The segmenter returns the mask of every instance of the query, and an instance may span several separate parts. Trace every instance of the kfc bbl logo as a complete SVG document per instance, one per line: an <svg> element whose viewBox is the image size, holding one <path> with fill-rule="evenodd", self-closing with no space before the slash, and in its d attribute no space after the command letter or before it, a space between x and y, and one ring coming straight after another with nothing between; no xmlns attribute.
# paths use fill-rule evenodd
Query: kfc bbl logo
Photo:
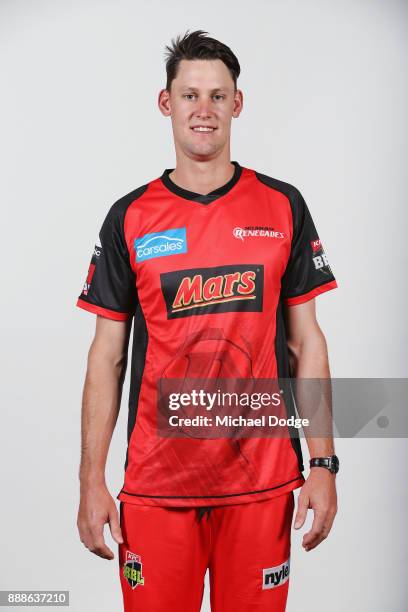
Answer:
<svg viewBox="0 0 408 612"><path fill-rule="evenodd" d="M312 250L313 255L313 262L316 270L325 274L331 275L332 274L327 257L323 249L323 246L320 239L317 239L310 242Z"/></svg>
<svg viewBox="0 0 408 612"><path fill-rule="evenodd" d="M129 551L126 551L126 559L123 568L123 574L125 578L133 589L140 585L144 585L144 578L142 575L142 568L141 557Z"/></svg>

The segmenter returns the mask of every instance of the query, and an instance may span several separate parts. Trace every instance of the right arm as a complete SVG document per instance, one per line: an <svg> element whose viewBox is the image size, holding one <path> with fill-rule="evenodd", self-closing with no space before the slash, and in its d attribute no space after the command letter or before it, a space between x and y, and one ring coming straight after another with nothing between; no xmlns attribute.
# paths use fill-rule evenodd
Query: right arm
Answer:
<svg viewBox="0 0 408 612"><path fill-rule="evenodd" d="M126 373L128 345L132 321L117 321L97 315L95 335L88 354L87 369L82 398L81 443L81 459L79 472L80 486L80 501L77 524L81 540L90 551L106 559L114 559L114 554L105 543L103 534L104 524L109 523L112 537L118 544L123 542L116 503L107 488L105 480L105 468L110 443L119 412L124 378Z"/></svg>

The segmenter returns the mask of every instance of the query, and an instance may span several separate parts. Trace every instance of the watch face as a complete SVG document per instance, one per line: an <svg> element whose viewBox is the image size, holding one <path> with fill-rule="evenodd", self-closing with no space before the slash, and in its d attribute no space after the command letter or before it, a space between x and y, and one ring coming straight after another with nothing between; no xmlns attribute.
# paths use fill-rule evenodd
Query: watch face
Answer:
<svg viewBox="0 0 408 612"><path fill-rule="evenodd" d="M335 455L334 454L331 458L331 470L335 473L337 473L339 469L339 460L337 456Z"/></svg>

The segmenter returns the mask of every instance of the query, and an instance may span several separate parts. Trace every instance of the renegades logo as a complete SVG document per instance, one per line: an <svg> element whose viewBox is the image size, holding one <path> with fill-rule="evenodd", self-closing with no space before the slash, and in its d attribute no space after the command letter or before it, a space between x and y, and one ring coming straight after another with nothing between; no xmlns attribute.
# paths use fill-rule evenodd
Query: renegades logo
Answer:
<svg viewBox="0 0 408 612"><path fill-rule="evenodd" d="M195 268L160 274L161 286L166 305L168 319L197 315L235 311L262 312L263 302L264 268L262 264L236 264L206 268Z"/></svg>
<svg viewBox="0 0 408 612"><path fill-rule="evenodd" d="M128 582L132 589L136 588L139 585L144 586L144 578L142 575L142 568L141 557L129 551L126 551L126 558L125 562L123 566L123 576Z"/></svg>

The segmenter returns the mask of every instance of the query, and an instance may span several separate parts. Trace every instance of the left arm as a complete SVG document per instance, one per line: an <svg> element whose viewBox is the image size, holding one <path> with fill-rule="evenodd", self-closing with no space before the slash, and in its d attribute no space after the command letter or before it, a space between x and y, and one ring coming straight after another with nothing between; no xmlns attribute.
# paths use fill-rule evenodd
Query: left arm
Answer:
<svg viewBox="0 0 408 612"><path fill-rule="evenodd" d="M326 341L316 319L315 298L304 303L287 307L286 312L287 341L293 377L308 379L330 379L330 374ZM311 467L310 473L299 494L297 511L294 526L297 530L304 524L308 509L314 509L314 518L311 530L304 535L302 544L306 551L313 549L321 543L329 534L337 511L337 496L335 482L336 475L329 472L325 467ZM334 455L334 442L332 436L321 438L306 436L310 458Z"/></svg>

